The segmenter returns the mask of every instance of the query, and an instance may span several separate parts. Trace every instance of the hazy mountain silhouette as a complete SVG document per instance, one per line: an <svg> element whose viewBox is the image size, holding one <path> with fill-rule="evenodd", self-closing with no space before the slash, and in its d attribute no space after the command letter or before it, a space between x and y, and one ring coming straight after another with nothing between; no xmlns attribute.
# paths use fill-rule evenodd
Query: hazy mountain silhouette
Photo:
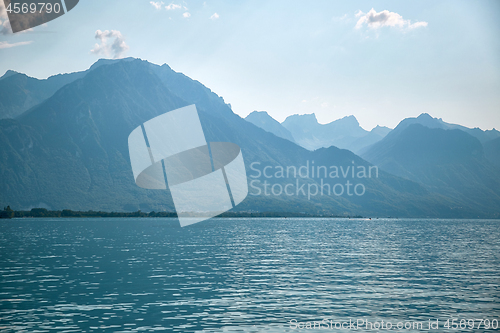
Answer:
<svg viewBox="0 0 500 333"><path fill-rule="evenodd" d="M263 129L279 137L286 139L290 141L295 142L293 137L291 133L277 121L273 118L265 111L254 111L248 115L245 119L246 120Z"/></svg>
<svg viewBox="0 0 500 333"><path fill-rule="evenodd" d="M393 135L397 134L398 132L403 130L412 124L420 124L424 126L429 128L452 129L458 129L463 131L477 138L481 142L483 143L496 138L500 137L500 132L495 129L489 130L484 131L478 128L468 128L464 126L453 124L448 123L444 122L441 118L434 118L427 113L423 113L416 118L407 118L400 122L394 131Z"/></svg>
<svg viewBox="0 0 500 333"><path fill-rule="evenodd" d="M7 70L4 75L3 74L0 78L0 81L4 79L13 75L19 74L18 72L11 70Z"/></svg>
<svg viewBox="0 0 500 333"><path fill-rule="evenodd" d="M361 156L388 172L426 185L429 190L436 192L463 203L460 209L476 207L486 211L500 208L500 170L486 159L481 142L476 138L462 130L455 129L447 130L440 128L430 128L417 123L410 123L405 119L392 132ZM425 119L432 118L425 115ZM431 125L436 123L431 121Z"/></svg>
<svg viewBox="0 0 500 333"><path fill-rule="evenodd" d="M500 167L500 138L498 138L488 141L483 144L486 158L492 163L497 166Z"/></svg>
<svg viewBox="0 0 500 333"><path fill-rule="evenodd" d="M106 59L101 59L92 65L88 71L84 71L72 73L55 75L43 80L37 79L15 71L9 70L0 78L0 119L10 118L14 118L19 116L34 106L45 100L65 85L83 77L90 71L104 65L114 64L118 61L130 61L134 59L132 58L118 60Z"/></svg>
<svg viewBox="0 0 500 333"><path fill-rule="evenodd" d="M378 126L369 132L360 127L359 123L354 116L348 116L337 120L327 124L319 124L316 118L315 114L306 114L304 115L293 115L286 118L282 125L291 132L296 142L303 147L310 150L314 150L323 147L335 146L339 148L351 150L356 153L363 148L381 140L391 129Z"/></svg>
<svg viewBox="0 0 500 333"><path fill-rule="evenodd" d="M388 133L392 131L390 128L382 126L377 126L371 130L368 134L357 139L350 144L349 149L359 155L359 152L366 148L383 139Z"/></svg>
<svg viewBox="0 0 500 333"><path fill-rule="evenodd" d="M33 78L23 74L12 71L7 71L0 79L0 119L9 118L14 118L20 115L32 107L38 104L52 95L59 89L65 85L85 75L84 72L56 75L44 80Z"/></svg>

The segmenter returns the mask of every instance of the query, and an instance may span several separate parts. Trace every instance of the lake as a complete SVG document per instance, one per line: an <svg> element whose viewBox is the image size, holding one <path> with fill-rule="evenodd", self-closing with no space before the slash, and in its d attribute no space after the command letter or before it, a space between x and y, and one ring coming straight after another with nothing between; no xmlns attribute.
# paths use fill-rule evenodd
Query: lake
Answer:
<svg viewBox="0 0 500 333"><path fill-rule="evenodd" d="M354 330L352 323L360 320L361 328L370 331L375 323L391 323L393 332L400 322L405 332L418 332L427 328L429 321L440 326L430 331L443 332L447 319L456 319L457 332L498 331L494 326L500 319L500 220L494 220L355 219L287 218L234 218L214 219L180 229L177 219L129 218L61 219L16 219L0 221L0 332L148 332L155 331L178 332L297 332L322 322L322 331L349 332ZM475 328L460 326L460 320L464 323Z"/></svg>

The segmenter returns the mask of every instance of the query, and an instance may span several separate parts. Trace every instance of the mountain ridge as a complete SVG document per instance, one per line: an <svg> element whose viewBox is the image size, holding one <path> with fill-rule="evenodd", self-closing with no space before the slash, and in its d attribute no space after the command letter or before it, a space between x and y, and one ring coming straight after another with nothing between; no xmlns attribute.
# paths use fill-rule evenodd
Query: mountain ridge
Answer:
<svg viewBox="0 0 500 333"><path fill-rule="evenodd" d="M15 119L0 120L0 144L3 148L0 154L0 203L18 209L40 206L53 209L64 209L122 211L173 211L173 204L168 191L148 191L135 186L128 155L127 138L131 130L155 116L186 105L196 104L207 141L232 141L241 147L250 181L261 181L257 188L264 189L262 183L268 179L264 176L256 177L250 166L256 161L261 167L294 166L299 167L308 164L347 167L368 167L372 165L350 151L333 147L319 149L311 152L287 140L278 137L254 125L235 114L222 98L200 83L172 70L168 65L160 66L138 59L101 64L78 79L68 83L51 96ZM308 198L302 195L250 196L237 207L238 211L257 212L268 211L309 212L314 214L387 216L450 217L495 216L493 211L478 212L472 205L457 210L461 202L434 192L416 182L389 174L381 170L378 178L362 179L367 190L364 196L315 196ZM274 177L273 181L280 186L287 185L290 179ZM320 179L299 179L307 184L318 186ZM324 180L333 186L341 180L329 178ZM349 173L343 181L358 181Z"/></svg>
<svg viewBox="0 0 500 333"><path fill-rule="evenodd" d="M418 117L414 118L406 118L400 122L393 132L396 133L412 124L420 124L426 127L431 128L439 128L447 130L450 129L458 129L463 131L475 137L482 143L500 137L500 132L495 129L489 130L483 130L479 128L470 128L460 125L448 123L443 121L442 118L435 118L427 113L421 113Z"/></svg>
<svg viewBox="0 0 500 333"><path fill-rule="evenodd" d="M477 138L459 129L430 128L418 123L414 123L392 132L379 142L373 145L369 151L361 156L384 170L395 175L424 184L430 189L448 197L458 200L465 206L477 207L483 210L500 208L500 170L487 160L484 153L483 146Z"/></svg>
<svg viewBox="0 0 500 333"><path fill-rule="evenodd" d="M276 135L277 136L295 143L295 141L290 131L289 131L273 118L265 111L254 111L248 115L245 119L246 120L263 129L267 131Z"/></svg>
<svg viewBox="0 0 500 333"><path fill-rule="evenodd" d="M58 74L42 80L31 77L25 74L19 73L12 71L8 71L0 79L0 119L11 118L16 118L31 108L42 102L54 94L58 90L67 84L82 77L87 72L78 72L66 74Z"/></svg>
<svg viewBox="0 0 500 333"><path fill-rule="evenodd" d="M312 150L324 147L335 146L344 149L348 149L356 153L368 146L382 139L390 130L389 128L378 126L370 131L364 130L359 124L355 116L352 115L341 118L326 124L320 124L317 120L316 115L314 113L301 115L295 114L286 118L282 125L291 132L296 142L307 149Z"/></svg>

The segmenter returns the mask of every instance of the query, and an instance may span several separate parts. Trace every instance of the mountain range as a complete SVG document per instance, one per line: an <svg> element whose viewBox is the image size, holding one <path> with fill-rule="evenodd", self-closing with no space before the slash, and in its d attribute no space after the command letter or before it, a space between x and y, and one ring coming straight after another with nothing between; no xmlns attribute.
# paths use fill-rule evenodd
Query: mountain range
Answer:
<svg viewBox="0 0 500 333"><path fill-rule="evenodd" d="M413 124L419 124L429 128L433 128L449 130L452 129L457 129L469 134L474 137L475 137L482 143L484 143L497 138L500 137L500 133L497 129L488 130L484 131L478 128L469 128L460 125L447 123L441 119L435 118L426 113L422 113L422 114L415 118L407 118L401 121L399 125L395 128L394 133L401 131Z"/></svg>
<svg viewBox="0 0 500 333"><path fill-rule="evenodd" d="M7 71L0 79L0 119L7 118L14 118L20 115L32 107L40 103L52 95L63 86L82 76L84 73L76 73L53 76L47 79L43 80L36 79L23 74L12 71Z"/></svg>
<svg viewBox="0 0 500 333"><path fill-rule="evenodd" d="M342 149L347 149L357 153L364 148L369 146L379 141L392 130L390 128L378 126L370 131L364 130L359 124L356 118L352 115L326 124L320 124L317 120L315 114L293 115L289 116L281 124L264 111L259 112L254 111L245 118L247 120L267 131L296 143L309 150L313 150L335 146Z"/></svg>
<svg viewBox="0 0 500 333"><path fill-rule="evenodd" d="M408 124L402 122L396 129L380 141L375 144L365 153L361 155L366 160L377 165L382 169L392 174L412 180L424 185L435 193L439 193L457 202L461 202L463 207L467 206L479 208L485 211L494 207L498 210L498 204L500 197L500 173L498 168L486 158L482 144L477 138L459 129L430 128L417 123Z"/></svg>
<svg viewBox="0 0 500 333"><path fill-rule="evenodd" d="M39 207L55 209L126 211L173 211L173 204L168 190L146 190L135 186L128 155L127 138L132 130L151 118L177 108L192 104L196 104L207 141L232 141L241 147L248 175L250 195L233 210L252 212L294 212L342 216L351 215L416 217L499 217L500 197L495 187L498 182L498 144L495 140L496 131L491 131L433 128L416 124L391 130L379 127L369 132L362 129L354 117L347 117L326 125L319 125L314 115L291 116L281 125L263 112L255 113L248 121L235 114L222 98L199 82L173 70L166 64L160 66L138 59L128 58L119 60L99 60L88 71L59 75L41 81L19 73L9 72L0 79L0 86L10 90L0 94L0 160L0 203L18 210ZM285 193L266 195L266 180L282 187L299 181L313 189L325 184L362 183L366 191L361 195L304 195L298 191L290 196ZM286 178L274 173L281 167L304 167L314 165L340 169L341 177ZM376 176L361 178L350 171L373 168L373 162L381 167ZM416 142L423 148L414 155L426 160L419 164L407 162ZM323 147L311 151L301 146L305 143L323 142ZM266 166L274 172L271 180L262 172ZM434 140L441 140L443 144L433 147ZM352 150L359 151L365 149L365 153L358 156ZM446 172L448 166L453 167L451 175ZM429 142L422 138L434 138Z"/></svg>

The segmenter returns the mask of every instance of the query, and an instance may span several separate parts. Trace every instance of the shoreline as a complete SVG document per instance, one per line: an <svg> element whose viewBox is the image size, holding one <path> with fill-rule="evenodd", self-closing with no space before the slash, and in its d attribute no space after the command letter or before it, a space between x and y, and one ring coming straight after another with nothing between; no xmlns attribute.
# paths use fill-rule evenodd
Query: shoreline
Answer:
<svg viewBox="0 0 500 333"><path fill-rule="evenodd" d="M44 208L34 208L29 211L18 211L10 209L10 207L6 207L3 211L0 211L0 219L21 218L107 218L111 217L124 218L131 218L135 217L152 218L164 217L171 218L177 218L176 212L157 212L153 211L148 213L140 211L132 212L113 212L95 211L91 210L87 211L59 210L48 210ZM224 212L216 217L223 218L234 218L238 217L249 218L291 218L295 217L314 218L366 218L359 215L350 216L332 215L327 215L300 213L286 212Z"/></svg>

